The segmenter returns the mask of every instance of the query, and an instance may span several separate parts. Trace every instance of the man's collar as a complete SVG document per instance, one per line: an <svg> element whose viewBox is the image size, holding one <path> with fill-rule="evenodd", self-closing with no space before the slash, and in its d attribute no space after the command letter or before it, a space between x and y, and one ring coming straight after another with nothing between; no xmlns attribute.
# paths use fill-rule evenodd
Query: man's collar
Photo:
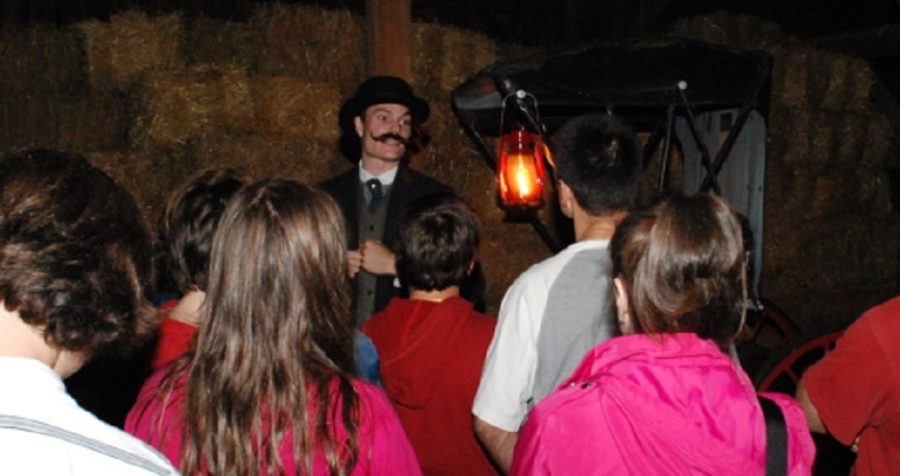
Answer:
<svg viewBox="0 0 900 476"><path fill-rule="evenodd" d="M385 172L379 176L374 175L365 170L362 166L362 160L359 163L359 177L361 182L365 182L373 178L377 178L381 182L383 186L391 186L397 175L399 169L399 165Z"/></svg>

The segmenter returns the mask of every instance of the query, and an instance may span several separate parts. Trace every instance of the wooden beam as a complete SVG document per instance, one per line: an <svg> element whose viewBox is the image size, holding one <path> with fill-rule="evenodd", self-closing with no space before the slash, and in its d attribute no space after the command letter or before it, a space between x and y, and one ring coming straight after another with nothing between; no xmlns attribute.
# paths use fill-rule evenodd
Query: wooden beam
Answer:
<svg viewBox="0 0 900 476"><path fill-rule="evenodd" d="M410 43L411 35L411 0L366 0L367 39L367 71L370 76L379 75L390 75L399 77L411 82L412 78L412 64Z"/></svg>

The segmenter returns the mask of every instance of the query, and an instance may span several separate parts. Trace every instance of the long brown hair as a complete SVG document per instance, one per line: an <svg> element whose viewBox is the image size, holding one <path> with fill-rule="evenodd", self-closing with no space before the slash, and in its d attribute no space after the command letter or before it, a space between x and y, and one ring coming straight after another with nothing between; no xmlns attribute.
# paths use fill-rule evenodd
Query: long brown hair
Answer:
<svg viewBox="0 0 900 476"><path fill-rule="evenodd" d="M744 249L740 221L729 205L720 198L711 195L699 194L694 196L671 196L644 210L633 213L618 226L610 246L614 275L622 279L627 290L634 325L638 332L657 334L679 332L693 332L703 338L714 340L724 350L738 331L743 316L746 287Z"/></svg>
<svg viewBox="0 0 900 476"><path fill-rule="evenodd" d="M213 240L207 294L195 353L189 365L188 396L181 466L183 473L236 474L285 473L279 449L288 442L287 433L292 434L293 459L297 472L311 474L316 450L323 451L331 474L349 474L357 460L358 397L350 383L353 370L353 331L345 282L346 263L343 221L337 205L324 192L288 179L268 179L245 187L229 202ZM348 440L338 440L335 418L342 418ZM336 415L334 388L343 402L341 415Z"/></svg>

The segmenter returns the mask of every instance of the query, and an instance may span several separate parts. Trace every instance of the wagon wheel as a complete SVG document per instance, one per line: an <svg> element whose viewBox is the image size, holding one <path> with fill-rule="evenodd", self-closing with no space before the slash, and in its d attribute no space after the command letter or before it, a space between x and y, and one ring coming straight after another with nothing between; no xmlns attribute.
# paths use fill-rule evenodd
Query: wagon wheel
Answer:
<svg viewBox="0 0 900 476"><path fill-rule="evenodd" d="M763 347L775 349L796 338L800 333L799 328L788 315L768 299L760 298L754 306L748 310L745 326L737 339L741 342L752 342Z"/></svg>
<svg viewBox="0 0 900 476"><path fill-rule="evenodd" d="M745 323L735 342L742 366L750 375L754 375L774 352L777 352L800 335L800 330L791 318L777 306L765 298L757 300L748 310Z"/></svg>
<svg viewBox="0 0 900 476"><path fill-rule="evenodd" d="M760 368L755 374L754 382L758 391L775 391L787 393L793 395L804 371L834 347L836 341L843 333L843 328L827 328L813 331L795 339L791 343L772 355Z"/></svg>
<svg viewBox="0 0 900 476"><path fill-rule="evenodd" d="M758 391L770 391L783 392L793 396L801 378L806 369L819 360L828 352L833 349L837 340L844 332L843 328L830 327L807 333L796 339L780 351L772 355L755 375L754 382ZM839 442L830 435L813 433L813 438L817 448L817 452L813 476L845 475L849 473L856 456L850 449Z"/></svg>

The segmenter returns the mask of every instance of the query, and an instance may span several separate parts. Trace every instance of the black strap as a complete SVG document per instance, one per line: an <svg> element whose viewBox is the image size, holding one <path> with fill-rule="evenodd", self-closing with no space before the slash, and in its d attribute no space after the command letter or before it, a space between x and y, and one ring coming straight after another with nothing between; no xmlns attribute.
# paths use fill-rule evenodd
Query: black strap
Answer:
<svg viewBox="0 0 900 476"><path fill-rule="evenodd" d="M779 406L773 401L765 397L759 396L758 397L765 419L767 440L766 449L766 476L787 476L787 434L785 420L782 412Z"/></svg>

